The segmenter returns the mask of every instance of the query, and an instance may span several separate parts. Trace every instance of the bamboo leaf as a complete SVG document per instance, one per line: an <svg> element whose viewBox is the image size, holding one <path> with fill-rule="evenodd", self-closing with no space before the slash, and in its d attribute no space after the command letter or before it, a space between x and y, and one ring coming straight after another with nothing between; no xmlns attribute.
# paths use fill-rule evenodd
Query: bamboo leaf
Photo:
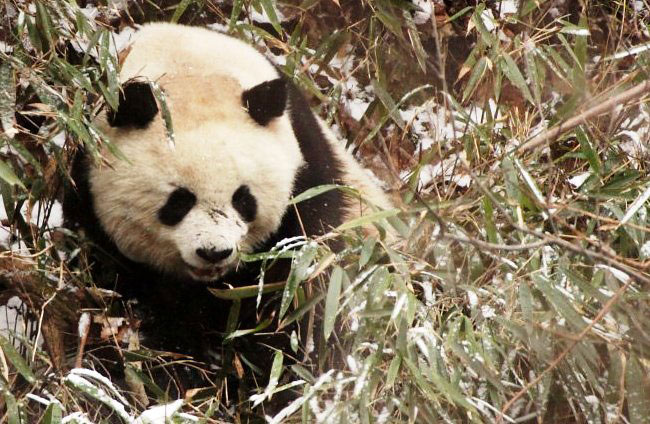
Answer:
<svg viewBox="0 0 650 424"><path fill-rule="evenodd" d="M244 1L245 0L234 0L233 3L231 14L228 23L228 30L229 32L233 30L241 13L243 7Z"/></svg>
<svg viewBox="0 0 650 424"><path fill-rule="evenodd" d="M171 19L172 24L173 23L177 23L181 17L184 13L188 6L194 2L194 0L182 0L182 1L178 3L176 7L173 15Z"/></svg>
<svg viewBox="0 0 650 424"><path fill-rule="evenodd" d="M0 177L10 185L17 185L26 191L26 188L22 182L15 174L10 166L5 162L0 160Z"/></svg>
<svg viewBox="0 0 650 424"><path fill-rule="evenodd" d="M283 354L281 350L277 350L274 355L273 361L270 374L270 378L268 388L271 392L276 387L280 378L282 372L283 366Z"/></svg>
<svg viewBox="0 0 650 424"><path fill-rule="evenodd" d="M161 109L161 113L165 126L168 144L171 150L175 149L175 137L171 113L168 107L166 99L166 95L157 83L153 81L149 81L153 93Z"/></svg>
<svg viewBox="0 0 650 424"><path fill-rule="evenodd" d="M376 239L373 237L368 237L364 242L361 252L359 260L359 268L363 268L368 262L372 256L376 243Z"/></svg>
<svg viewBox="0 0 650 424"><path fill-rule="evenodd" d="M325 306L323 330L324 332L324 339L327 341L334 327L339 306L339 301L341 290L341 285L343 277L343 269L337 266L334 269L330 278L327 294Z"/></svg>
<svg viewBox="0 0 650 424"><path fill-rule="evenodd" d="M463 102L470 98L476 89L479 83L482 79L487 69L490 62L490 58L484 56L479 59L478 63L474 66L472 72L465 88L463 92Z"/></svg>
<svg viewBox="0 0 650 424"><path fill-rule="evenodd" d="M126 411L124 404L117 400L112 398L104 389L95 385L85 378L79 375L70 373L65 379L66 385L81 392L94 399L102 403L114 411L123 421L132 422L132 418Z"/></svg>
<svg viewBox="0 0 650 424"><path fill-rule="evenodd" d="M400 356L395 356L391 362L386 376L386 388L390 388L393 386L400 368L401 361Z"/></svg>
<svg viewBox="0 0 650 424"><path fill-rule="evenodd" d="M514 86L518 88L530 103L535 103L526 82L516 63L508 53L502 52L500 56L501 60L499 62L500 67L506 77Z"/></svg>
<svg viewBox="0 0 650 424"><path fill-rule="evenodd" d="M62 421L62 410L60 402L51 402L48 406L45 412L43 419L43 424L60 424Z"/></svg>
<svg viewBox="0 0 650 424"><path fill-rule="evenodd" d="M308 200L326 192L333 190L338 188L345 187L337 184L324 184L308 189L291 199L290 198L289 204L296 204Z"/></svg>
<svg viewBox="0 0 650 424"><path fill-rule="evenodd" d="M259 285L250 285L248 286L243 286L226 289L208 288L208 291L218 298L228 300L232 300L249 298L257 296L259 292ZM265 283L262 288L262 293L271 293L283 289L285 285L284 281L276 283Z"/></svg>
<svg viewBox="0 0 650 424"><path fill-rule="evenodd" d="M403 18L406 22L407 30L413 51L414 51L418 64L422 72L426 72L426 66L427 54L422 44L418 30L409 11L403 10Z"/></svg>
<svg viewBox="0 0 650 424"><path fill-rule="evenodd" d="M379 80L372 79L371 84L375 93L382 103L388 112L393 121L402 129L405 127L405 123L398 111L398 109L393 99L386 89L383 86Z"/></svg>
<svg viewBox="0 0 650 424"><path fill-rule="evenodd" d="M286 316L278 325L278 331L288 326L302 317L305 313L313 310L314 306L320 302L325 296L325 294L321 292L308 300L302 304L294 311Z"/></svg>
<svg viewBox="0 0 650 424"><path fill-rule="evenodd" d="M10 62L2 62L0 65L0 125L3 130L5 135L9 138L13 138L17 131L14 126L14 116L16 109L16 88L14 80L14 72Z"/></svg>
<svg viewBox="0 0 650 424"><path fill-rule="evenodd" d="M647 380L648 370L644 368L636 356L632 355L629 359L625 371L625 384L627 392L627 398L630 421L633 424L647 424L650 419L650 387Z"/></svg>
<svg viewBox="0 0 650 424"><path fill-rule="evenodd" d="M629 207L625 213L625 214L621 220L620 225L623 225L630 221L630 220L646 203L650 197L650 184L645 189L634 201Z"/></svg>
<svg viewBox="0 0 650 424"><path fill-rule="evenodd" d="M223 340L231 340L235 338L258 332L268 327L272 323L272 319L266 319L258 324L255 328L249 329L238 330L228 334Z"/></svg>
<svg viewBox="0 0 650 424"><path fill-rule="evenodd" d="M595 174L600 175L601 173L601 165L600 160L597 153L591 144L587 136L582 127L578 127L575 132L576 133L576 137L580 143L581 151L584 155L589 163L591 168Z"/></svg>
<svg viewBox="0 0 650 424"><path fill-rule="evenodd" d="M278 319L281 321L287 311L299 285L309 274L309 269L317 253L317 245L308 245L296 253L293 266L285 286L282 296L279 315Z"/></svg>
<svg viewBox="0 0 650 424"><path fill-rule="evenodd" d="M274 4L269 0L259 0L260 3L267 15L271 24L279 36L282 36L283 31L279 21L276 13Z"/></svg>
<svg viewBox="0 0 650 424"><path fill-rule="evenodd" d="M21 411L17 402L14 396L9 389L6 382L5 382L4 378L0 378L0 391L3 395L5 406L4 413L8 420L8 424L22 424L26 421L21 417Z"/></svg>
<svg viewBox="0 0 650 424"><path fill-rule="evenodd" d="M390 209L371 213L348 221L340 225L337 229L339 231L347 230L349 229L367 225L378 221L384 219L398 215L401 211L398 209Z"/></svg>

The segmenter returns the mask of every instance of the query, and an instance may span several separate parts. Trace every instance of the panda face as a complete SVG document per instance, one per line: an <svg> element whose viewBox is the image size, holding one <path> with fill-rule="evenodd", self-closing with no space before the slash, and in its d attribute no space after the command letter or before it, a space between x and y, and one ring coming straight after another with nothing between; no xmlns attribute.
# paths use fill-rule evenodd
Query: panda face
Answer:
<svg viewBox="0 0 650 424"><path fill-rule="evenodd" d="M89 182L95 213L102 227L123 254L134 261L146 264L165 274L202 281L213 281L235 269L239 252L249 252L278 230L293 189L295 174L305 164L286 111L286 86L272 65L251 47L232 38L203 29L158 24L141 29L124 63L121 74L123 89L118 110L107 113L105 121L98 126L126 159L120 159L105 151L105 162L89 169ZM155 81L164 93L171 116L175 141L173 146L168 143L166 127L148 81ZM169 45L184 46L184 54L175 56L168 54Z"/></svg>

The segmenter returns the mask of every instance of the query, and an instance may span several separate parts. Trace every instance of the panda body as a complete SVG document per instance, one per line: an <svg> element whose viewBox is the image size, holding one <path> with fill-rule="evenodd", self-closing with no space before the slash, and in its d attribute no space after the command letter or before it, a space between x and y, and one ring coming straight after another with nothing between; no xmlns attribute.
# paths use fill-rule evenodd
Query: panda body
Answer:
<svg viewBox="0 0 650 424"><path fill-rule="evenodd" d="M370 204L387 210L392 205L381 189L312 112L307 101L291 82L284 79L267 59L247 44L225 35L205 29L168 24L148 24L137 33L120 70L122 89L118 110L99 117L97 124L124 158L103 150L100 164L82 149L77 152L71 173L74 184L66 189L63 207L67 227L82 230L95 245L93 273L96 282L118 291L123 297L138 300L136 316L140 321L140 333L145 347L182 353L211 362L206 353L220 349L231 303L211 296L205 285L255 285L260 265L238 263L238 252L264 252L285 238L322 235L343 222L371 211ZM355 187L368 203L346 196L341 190L331 190L294 205L289 200L310 188L325 184L341 184ZM254 328L269 311L248 298L240 305L239 328ZM239 338L237 350L262 367L268 362L268 352L246 338ZM151 80L160 88L172 119L174 142L170 143L160 104L152 91ZM286 277L290 263L280 261L265 273L265 281L272 282ZM290 345L287 334L276 333L264 338L256 335L257 342L277 348ZM268 297L264 303L273 310L277 300ZM231 364L220 365L226 371Z"/></svg>
<svg viewBox="0 0 650 424"><path fill-rule="evenodd" d="M269 61L252 47L234 38L207 29L159 23L144 26L136 35L122 64L120 78L123 85L119 108L102 119L98 125L127 160L105 153L103 164L93 164L87 154L81 153L73 170L76 191L65 199L65 218L83 227L96 242L116 247L118 253L163 275L177 279L214 282L237 274L237 252L251 252L267 249L281 239L305 234L309 236L322 234L349 219L367 212L367 205L333 190L294 206L289 203L290 198L314 186L336 183L356 187L369 203L381 208L390 208L389 200L319 119L313 115L306 100L293 84L283 78ZM152 80L161 89L172 119L174 143L168 141L168 130L151 87Z"/></svg>

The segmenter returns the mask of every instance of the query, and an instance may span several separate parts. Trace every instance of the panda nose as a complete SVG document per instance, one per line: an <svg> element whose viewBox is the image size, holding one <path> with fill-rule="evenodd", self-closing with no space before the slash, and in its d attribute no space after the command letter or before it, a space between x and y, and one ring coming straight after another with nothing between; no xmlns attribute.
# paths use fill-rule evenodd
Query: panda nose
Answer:
<svg viewBox="0 0 650 424"><path fill-rule="evenodd" d="M213 263L217 263L230 256L233 250L232 249L218 250L214 248L200 248L196 250L196 254L202 259L208 262Z"/></svg>

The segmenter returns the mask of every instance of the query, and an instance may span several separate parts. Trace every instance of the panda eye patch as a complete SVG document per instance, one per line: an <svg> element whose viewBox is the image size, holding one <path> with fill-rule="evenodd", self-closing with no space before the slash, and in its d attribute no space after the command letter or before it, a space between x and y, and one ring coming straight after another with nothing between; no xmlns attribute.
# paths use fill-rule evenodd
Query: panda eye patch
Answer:
<svg viewBox="0 0 650 424"><path fill-rule="evenodd" d="M255 219L257 212L257 205L256 198L252 195L248 186L246 185L241 185L234 193L232 197L232 204L234 208L240 215L244 221L251 222Z"/></svg>
<svg viewBox="0 0 650 424"><path fill-rule="evenodd" d="M158 218L161 223L168 226L173 226L181 222L182 220L196 204L197 200L196 196L188 189L181 187L175 189L169 196L165 204L158 212Z"/></svg>

